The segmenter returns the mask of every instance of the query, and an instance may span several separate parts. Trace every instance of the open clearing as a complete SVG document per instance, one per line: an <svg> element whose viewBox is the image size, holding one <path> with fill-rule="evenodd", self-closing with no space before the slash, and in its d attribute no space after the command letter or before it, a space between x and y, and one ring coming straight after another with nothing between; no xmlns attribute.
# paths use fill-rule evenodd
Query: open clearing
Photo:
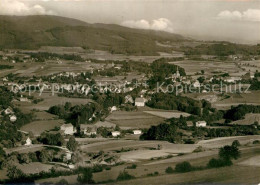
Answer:
<svg viewBox="0 0 260 185"><path fill-rule="evenodd" d="M146 113L156 116L168 119L173 118L179 118L182 114L182 116L187 117L191 115L189 114L184 112L174 111L143 111Z"/></svg>
<svg viewBox="0 0 260 185"><path fill-rule="evenodd" d="M217 148L221 147L225 145L231 145L234 140L238 140L242 145L249 143L251 143L255 140L260 140L260 135L252 135L250 136L242 136L224 137L218 138L207 140L199 141L198 144L199 145L206 148Z"/></svg>
<svg viewBox="0 0 260 185"><path fill-rule="evenodd" d="M260 123L260 114L256 114L250 113L245 115L245 119L241 120L238 120L230 123L228 124L237 125L250 125L255 123L253 122L257 122Z"/></svg>
<svg viewBox="0 0 260 185"><path fill-rule="evenodd" d="M260 155L256 156L255 156L243 161L237 164L240 164L238 165L249 166L253 166L260 167Z"/></svg>
<svg viewBox="0 0 260 185"><path fill-rule="evenodd" d="M15 104L19 107L23 107L24 110L25 108L24 112L29 112L34 109L42 111L44 111L48 110L51 106L58 105L63 105L67 102L71 102L73 106L76 105L86 104L90 102L92 102L92 100L84 98L77 98L59 97L56 93L52 94L52 92L45 92L40 95L36 93L32 94L36 98L41 98L45 99L37 104L35 104L27 102L15 102ZM26 95L28 95L27 93Z"/></svg>
<svg viewBox="0 0 260 185"><path fill-rule="evenodd" d="M158 124L163 122L164 120L164 118L160 118L160 117L145 113L142 111L126 112L128 111L116 111L114 112L106 118L106 121L116 124L122 129L126 129L143 128L148 128L153 125L158 125Z"/></svg>
<svg viewBox="0 0 260 185"><path fill-rule="evenodd" d="M48 120L34 121L21 127L21 130L27 132L32 132L35 136L36 134L36 136L41 134L42 132L51 130L62 125L63 123L64 125L64 120L60 119L56 120Z"/></svg>
<svg viewBox="0 0 260 185"><path fill-rule="evenodd" d="M232 61L205 61L187 60L183 60L185 61L181 61L169 62L172 64L178 65L183 68L184 68L187 75L192 75L199 71L204 70L206 74L209 74L215 71L220 71L224 73L244 73L242 74L246 73L241 70L243 69L238 68L238 66Z"/></svg>

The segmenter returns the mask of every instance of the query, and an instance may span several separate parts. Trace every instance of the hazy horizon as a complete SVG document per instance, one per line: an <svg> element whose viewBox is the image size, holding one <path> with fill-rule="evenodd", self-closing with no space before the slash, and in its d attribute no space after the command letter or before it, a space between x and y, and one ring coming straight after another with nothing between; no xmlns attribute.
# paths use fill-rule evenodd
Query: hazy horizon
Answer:
<svg viewBox="0 0 260 185"><path fill-rule="evenodd" d="M95 23L116 24L132 28L160 30L179 34L200 40L225 40L240 43L255 44L260 42L260 0L177 0L173 1L167 0L114 0L1 0L0 9L0 14L5 15L55 15L78 19L90 23Z"/></svg>

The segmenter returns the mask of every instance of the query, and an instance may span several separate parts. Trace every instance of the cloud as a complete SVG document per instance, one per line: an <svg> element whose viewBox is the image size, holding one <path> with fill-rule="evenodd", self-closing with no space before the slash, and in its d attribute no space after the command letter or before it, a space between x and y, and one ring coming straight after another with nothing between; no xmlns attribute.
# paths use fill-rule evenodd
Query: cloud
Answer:
<svg viewBox="0 0 260 185"><path fill-rule="evenodd" d="M20 0L1 0L0 7L0 14L5 15L41 15L50 14L52 15L56 13L50 10L46 10L43 6L37 4L33 5L29 5L25 3Z"/></svg>
<svg viewBox="0 0 260 185"><path fill-rule="evenodd" d="M237 20L250 21L259 22L260 20L260 9L249 9L243 12L237 11L230 11L226 10L219 13L218 16L219 19L233 20Z"/></svg>
<svg viewBox="0 0 260 185"><path fill-rule="evenodd" d="M146 20L143 19L135 21L134 20L130 20L122 22L121 25L124 26L132 28L142 29L146 29L157 30L162 31L173 32L172 24L171 21L165 18L158 18L160 19L155 19L150 22Z"/></svg>

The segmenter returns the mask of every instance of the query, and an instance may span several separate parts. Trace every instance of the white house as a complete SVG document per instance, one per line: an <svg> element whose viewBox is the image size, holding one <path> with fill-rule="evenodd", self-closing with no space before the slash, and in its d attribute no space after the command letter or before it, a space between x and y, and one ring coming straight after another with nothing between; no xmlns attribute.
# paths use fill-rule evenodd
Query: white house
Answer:
<svg viewBox="0 0 260 185"><path fill-rule="evenodd" d="M197 79L193 84L193 85L195 88L199 88L200 87L200 83Z"/></svg>
<svg viewBox="0 0 260 185"><path fill-rule="evenodd" d="M112 134L113 137L116 137L120 135L121 133L118 131L113 131Z"/></svg>
<svg viewBox="0 0 260 185"><path fill-rule="evenodd" d="M206 127L207 124L206 121L197 121L196 123L196 127Z"/></svg>
<svg viewBox="0 0 260 185"><path fill-rule="evenodd" d="M63 124L60 128L60 130L64 132L65 135L72 135L76 132L72 124Z"/></svg>
<svg viewBox="0 0 260 185"><path fill-rule="evenodd" d="M15 115L11 115L10 117L10 121L13 122L14 122L18 119L17 118Z"/></svg>
<svg viewBox="0 0 260 185"><path fill-rule="evenodd" d="M5 109L5 111L4 111L6 115L13 114L14 113L11 107L7 107L9 108Z"/></svg>
<svg viewBox="0 0 260 185"><path fill-rule="evenodd" d="M28 137L25 144L23 145L28 146L32 145L32 140Z"/></svg>
<svg viewBox="0 0 260 185"><path fill-rule="evenodd" d="M136 98L135 101L135 106L140 107L144 107L145 105L145 99L143 98Z"/></svg>
<svg viewBox="0 0 260 185"><path fill-rule="evenodd" d="M133 134L135 135L139 135L142 134L142 131L140 130L133 130Z"/></svg>
<svg viewBox="0 0 260 185"><path fill-rule="evenodd" d="M229 83L233 83L237 81L240 81L241 79L241 77L226 77L228 78L224 79L224 81Z"/></svg>
<svg viewBox="0 0 260 185"><path fill-rule="evenodd" d="M110 109L110 112L117 111L117 107L116 106L112 106Z"/></svg>

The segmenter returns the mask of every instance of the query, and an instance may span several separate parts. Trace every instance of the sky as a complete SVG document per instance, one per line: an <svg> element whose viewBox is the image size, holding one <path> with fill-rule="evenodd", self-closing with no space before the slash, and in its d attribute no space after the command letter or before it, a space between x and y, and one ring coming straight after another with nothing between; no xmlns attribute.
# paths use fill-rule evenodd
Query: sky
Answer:
<svg viewBox="0 0 260 185"><path fill-rule="evenodd" d="M117 24L128 27L133 28L149 29L165 31L179 34L199 40L224 40L239 43L253 44L260 43L260 0L0 0L0 14L5 15L52 15L63 16L78 19L90 23L100 23Z"/></svg>

